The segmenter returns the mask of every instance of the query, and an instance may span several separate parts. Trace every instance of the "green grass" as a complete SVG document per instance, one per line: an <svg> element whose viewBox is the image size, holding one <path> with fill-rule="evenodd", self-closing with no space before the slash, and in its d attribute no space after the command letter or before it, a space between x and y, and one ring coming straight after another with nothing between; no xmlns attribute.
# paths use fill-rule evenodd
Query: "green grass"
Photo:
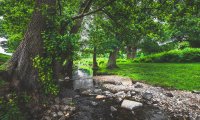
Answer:
<svg viewBox="0 0 200 120"><path fill-rule="evenodd" d="M183 90L200 90L200 63L188 64L166 63L121 63L117 65L120 67L112 70L109 70L104 67L98 72L112 74L129 77L133 79L133 80L142 81L149 84L156 85L160 86L165 87Z"/></svg>
<svg viewBox="0 0 200 120"><path fill-rule="evenodd" d="M130 61L119 59L117 62L119 68L113 69L112 70L106 69L106 65L107 59L102 59L98 61L100 61L104 60L104 63L100 65L100 69L98 72L102 74L111 74L123 76L128 77L136 81L142 81L142 82L157 86L160 86L168 88L183 90L190 90L188 91L195 90L200 90L200 63L134 63ZM89 69L90 66L84 66L84 61L81 60L82 66ZM91 64L92 59L87 59Z"/></svg>

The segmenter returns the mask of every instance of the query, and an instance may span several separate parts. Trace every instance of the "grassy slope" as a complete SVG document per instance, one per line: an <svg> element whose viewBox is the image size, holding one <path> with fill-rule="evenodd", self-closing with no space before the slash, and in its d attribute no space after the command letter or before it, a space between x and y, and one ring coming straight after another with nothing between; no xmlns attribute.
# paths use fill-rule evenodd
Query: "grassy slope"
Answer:
<svg viewBox="0 0 200 120"><path fill-rule="evenodd" d="M119 68L113 70L109 70L104 67L100 70L100 72L125 76L129 77L135 80L143 81L150 84L157 85L165 87L173 88L183 90L200 90L200 64L198 63L192 64L188 64L168 63L132 63L128 62L130 63L120 63L118 64Z"/></svg>

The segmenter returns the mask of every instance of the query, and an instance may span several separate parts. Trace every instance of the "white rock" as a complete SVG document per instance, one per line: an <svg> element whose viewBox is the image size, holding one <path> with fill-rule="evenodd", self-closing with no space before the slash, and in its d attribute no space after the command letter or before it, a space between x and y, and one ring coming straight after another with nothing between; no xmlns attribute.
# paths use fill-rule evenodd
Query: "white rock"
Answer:
<svg viewBox="0 0 200 120"><path fill-rule="evenodd" d="M107 97L103 95L98 95L97 94L96 99L105 99Z"/></svg>
<svg viewBox="0 0 200 120"><path fill-rule="evenodd" d="M93 101L91 103L93 106L97 106L98 104L98 103Z"/></svg>
<svg viewBox="0 0 200 120"><path fill-rule="evenodd" d="M126 93L123 91L121 91L115 94L116 97L125 98L126 97Z"/></svg>
<svg viewBox="0 0 200 120"><path fill-rule="evenodd" d="M112 106L110 107L111 111L112 112L114 112L118 110L114 107Z"/></svg>
<svg viewBox="0 0 200 120"><path fill-rule="evenodd" d="M94 89L94 93L98 94L102 93L102 90L100 89Z"/></svg>
<svg viewBox="0 0 200 120"><path fill-rule="evenodd" d="M126 96L129 97L131 97L131 93L132 92L128 91Z"/></svg>
<svg viewBox="0 0 200 120"><path fill-rule="evenodd" d="M58 114L58 116L63 116L64 114L60 111L56 114Z"/></svg>
<svg viewBox="0 0 200 120"><path fill-rule="evenodd" d="M143 104L135 101L127 100L123 100L123 103L122 101L121 107L129 110L132 110L137 108L143 106Z"/></svg>

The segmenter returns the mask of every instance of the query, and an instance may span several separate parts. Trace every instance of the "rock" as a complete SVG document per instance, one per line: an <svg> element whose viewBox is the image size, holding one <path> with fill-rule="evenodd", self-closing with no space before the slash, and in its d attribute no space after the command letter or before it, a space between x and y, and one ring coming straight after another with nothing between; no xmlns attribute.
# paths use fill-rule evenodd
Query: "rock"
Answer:
<svg viewBox="0 0 200 120"><path fill-rule="evenodd" d="M53 105L52 109L53 107L54 111L56 109L57 110L61 107L58 105Z"/></svg>
<svg viewBox="0 0 200 120"><path fill-rule="evenodd" d="M46 116L45 115L44 120L50 120L52 119L48 116Z"/></svg>
<svg viewBox="0 0 200 120"><path fill-rule="evenodd" d="M70 109L70 107L66 105L61 105L60 107L62 111L65 111Z"/></svg>
<svg viewBox="0 0 200 120"><path fill-rule="evenodd" d="M76 98L80 97L80 95L75 95L74 98Z"/></svg>
<svg viewBox="0 0 200 120"><path fill-rule="evenodd" d="M199 94L200 94L200 91L193 90L192 93Z"/></svg>
<svg viewBox="0 0 200 120"><path fill-rule="evenodd" d="M115 107L111 106L110 108L111 112L116 112L117 110Z"/></svg>
<svg viewBox="0 0 200 120"><path fill-rule="evenodd" d="M63 116L64 115L63 112L60 111L56 114L59 116Z"/></svg>
<svg viewBox="0 0 200 120"><path fill-rule="evenodd" d="M47 113L50 114L51 112L51 110L47 110Z"/></svg>
<svg viewBox="0 0 200 120"><path fill-rule="evenodd" d="M119 97L117 97L116 100L117 103L120 103L123 99Z"/></svg>
<svg viewBox="0 0 200 120"><path fill-rule="evenodd" d="M72 98L63 98L62 101L63 103L68 105L72 103Z"/></svg>
<svg viewBox="0 0 200 120"><path fill-rule="evenodd" d="M59 120L66 120L67 117L66 116L62 116Z"/></svg>
<svg viewBox="0 0 200 120"><path fill-rule="evenodd" d="M107 97L103 95L98 95L97 94L96 99L105 99Z"/></svg>
<svg viewBox="0 0 200 120"><path fill-rule="evenodd" d="M143 98L147 100L151 100L153 98L153 94L148 92L145 92L142 96Z"/></svg>
<svg viewBox="0 0 200 120"><path fill-rule="evenodd" d="M123 100L122 105L121 103L121 107L129 110L132 110L137 108L143 106L143 104L138 102L127 100Z"/></svg>
<svg viewBox="0 0 200 120"><path fill-rule="evenodd" d="M167 97L173 97L173 94L170 92L169 92L165 94Z"/></svg>
<svg viewBox="0 0 200 120"><path fill-rule="evenodd" d="M119 92L115 94L113 94L117 97L121 98L125 98L126 97L126 93L123 91L121 91Z"/></svg>
<svg viewBox="0 0 200 120"><path fill-rule="evenodd" d="M56 97L55 99L55 103L58 104L60 103L60 101L59 97Z"/></svg>
<svg viewBox="0 0 200 120"><path fill-rule="evenodd" d="M132 92L128 91L126 97L131 97L131 93Z"/></svg>
<svg viewBox="0 0 200 120"><path fill-rule="evenodd" d="M135 115L135 112L133 111L130 112L134 115Z"/></svg>
<svg viewBox="0 0 200 120"><path fill-rule="evenodd" d="M93 101L91 103L93 106L97 106L98 104L98 103Z"/></svg>
<svg viewBox="0 0 200 120"><path fill-rule="evenodd" d="M52 117L57 117L58 115L54 112L52 112Z"/></svg>
<svg viewBox="0 0 200 120"><path fill-rule="evenodd" d="M106 95L112 93L109 91L105 91L102 93Z"/></svg>
<svg viewBox="0 0 200 120"><path fill-rule="evenodd" d="M137 94L135 91L131 91L131 95L134 96Z"/></svg>
<svg viewBox="0 0 200 120"><path fill-rule="evenodd" d="M134 87L137 88L143 88L143 86L141 84L137 83L136 84Z"/></svg>
<svg viewBox="0 0 200 120"><path fill-rule="evenodd" d="M94 93L99 94L103 93L102 92L102 90L100 89L94 89Z"/></svg>
<svg viewBox="0 0 200 120"><path fill-rule="evenodd" d="M92 92L93 91L89 89L87 90L86 90L80 93L83 95L90 95Z"/></svg>
<svg viewBox="0 0 200 120"><path fill-rule="evenodd" d="M70 111L75 111L76 108L74 107L70 107Z"/></svg>

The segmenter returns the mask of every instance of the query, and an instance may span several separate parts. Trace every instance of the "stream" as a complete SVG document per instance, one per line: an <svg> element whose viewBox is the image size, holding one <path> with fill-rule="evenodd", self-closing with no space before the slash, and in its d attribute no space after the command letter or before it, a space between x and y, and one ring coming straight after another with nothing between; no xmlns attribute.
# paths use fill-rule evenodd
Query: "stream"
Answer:
<svg viewBox="0 0 200 120"><path fill-rule="evenodd" d="M104 99L104 100L94 98L97 96L89 96L81 95L81 96L74 99L75 105L77 109L76 109L74 113L70 118L70 120L177 120L177 118L172 118L168 112L163 111L156 107L149 105L144 104L143 107L138 108L133 111L127 110L120 107L121 103L116 103L114 100L110 99ZM82 70L78 70L74 72L73 81L73 89L78 92L83 89L99 89L100 87L96 85L92 78L93 77ZM112 111L111 108L113 107L117 109L116 111Z"/></svg>

